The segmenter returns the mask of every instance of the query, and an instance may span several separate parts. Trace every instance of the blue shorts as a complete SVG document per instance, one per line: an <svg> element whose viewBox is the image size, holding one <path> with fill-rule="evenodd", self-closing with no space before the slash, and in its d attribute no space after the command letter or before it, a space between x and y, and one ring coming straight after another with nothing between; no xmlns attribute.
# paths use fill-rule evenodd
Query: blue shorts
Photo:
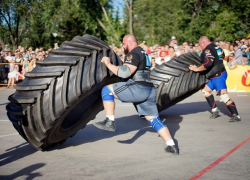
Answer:
<svg viewBox="0 0 250 180"><path fill-rule="evenodd" d="M207 86L212 90L216 89L214 90L218 91L223 89L227 89L226 81L227 77L227 73L226 71L222 73L221 76L216 77L211 79L207 82Z"/></svg>

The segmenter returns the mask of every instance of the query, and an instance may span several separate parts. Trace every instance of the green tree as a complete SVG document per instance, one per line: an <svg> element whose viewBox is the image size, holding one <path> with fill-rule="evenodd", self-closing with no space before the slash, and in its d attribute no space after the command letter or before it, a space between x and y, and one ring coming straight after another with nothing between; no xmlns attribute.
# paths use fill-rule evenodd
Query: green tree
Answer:
<svg viewBox="0 0 250 180"><path fill-rule="evenodd" d="M15 50L16 49L18 44L22 41L23 35L27 29L27 22L29 17L32 12L31 1L29 0L1 0L0 3L0 21L1 29L8 33L4 33L5 35L7 34L9 37L11 41L13 46L13 50Z"/></svg>

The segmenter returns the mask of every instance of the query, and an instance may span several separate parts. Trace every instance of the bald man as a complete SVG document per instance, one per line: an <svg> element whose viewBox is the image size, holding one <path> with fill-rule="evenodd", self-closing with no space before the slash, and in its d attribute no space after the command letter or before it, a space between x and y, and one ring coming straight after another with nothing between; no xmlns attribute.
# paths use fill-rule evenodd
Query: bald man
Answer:
<svg viewBox="0 0 250 180"><path fill-rule="evenodd" d="M189 69L198 72L204 71L206 72L206 76L209 80L202 91L203 92L206 99L211 108L211 114L210 118L214 119L214 118L218 117L220 111L219 110L215 102L212 92L214 89L217 91L217 95L219 95L221 99L225 104L231 113L233 117L228 121L231 122L236 122L241 121L241 117L239 115L235 104L228 94L226 85L227 73L223 63L223 51L219 47L212 43L211 42L206 36L204 36L200 38L199 42L200 46L203 51L201 55L201 59L202 65L198 67L194 65L190 65Z"/></svg>
<svg viewBox="0 0 250 180"><path fill-rule="evenodd" d="M110 63L110 58L104 56L100 62L105 63L106 67L110 70L116 75L122 78L128 82L121 82L113 84L106 86L102 89L102 98L106 116L106 120L99 122L93 124L97 127L101 129L111 131L115 131L116 128L115 123L114 112L115 106L114 97L124 102L130 102L134 103L137 107L139 115L143 115L153 128L156 130L166 143L165 151L174 154L178 154L178 149L175 144L166 125L161 121L159 116L156 104L156 90L153 84L149 79L150 67L151 67L150 60L145 51L139 46L138 47L137 41L134 35L128 33L123 39L123 45L125 56L124 62L122 66L117 66Z"/></svg>

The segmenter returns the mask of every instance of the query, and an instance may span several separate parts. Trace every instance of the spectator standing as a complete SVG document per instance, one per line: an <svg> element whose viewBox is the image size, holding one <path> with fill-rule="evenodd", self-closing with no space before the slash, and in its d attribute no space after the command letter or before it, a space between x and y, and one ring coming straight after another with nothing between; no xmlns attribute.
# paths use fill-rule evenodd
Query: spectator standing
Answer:
<svg viewBox="0 0 250 180"><path fill-rule="evenodd" d="M5 45L4 51L9 52L10 50L9 46L7 45Z"/></svg>
<svg viewBox="0 0 250 180"><path fill-rule="evenodd" d="M6 83L7 83L7 76L6 72L5 65L2 65L0 64L0 78L1 82ZM3 53L1 53L0 59L0 63L6 63L4 62L6 62L3 56Z"/></svg>
<svg viewBox="0 0 250 180"><path fill-rule="evenodd" d="M201 54L201 50L200 47L198 43L196 43L194 47L194 51L197 52L197 53L200 57Z"/></svg>
<svg viewBox="0 0 250 180"><path fill-rule="evenodd" d="M250 56L249 47L245 45L243 45L242 48L243 56L242 61L242 65L250 65Z"/></svg>
<svg viewBox="0 0 250 180"><path fill-rule="evenodd" d="M234 61L239 65L243 64L242 63L242 60L243 54L237 43L234 43L233 45L235 53L235 60Z"/></svg>
<svg viewBox="0 0 250 180"><path fill-rule="evenodd" d="M230 70L232 70L236 68L237 68L237 63L235 61L235 56L234 52L230 52L229 55L229 59L227 65Z"/></svg>
<svg viewBox="0 0 250 180"><path fill-rule="evenodd" d="M173 58L174 57L176 57L175 51L174 47L170 46L169 49L169 55L166 57L165 62L166 62Z"/></svg>
<svg viewBox="0 0 250 180"><path fill-rule="evenodd" d="M27 72L29 72L29 66L28 68L29 61L28 60L29 56L27 55L25 55L22 61L22 67L23 75Z"/></svg>
<svg viewBox="0 0 250 180"><path fill-rule="evenodd" d="M171 39L170 46L174 46L173 47L176 45L178 45L178 41L177 41L175 36L172 36Z"/></svg>
<svg viewBox="0 0 250 180"><path fill-rule="evenodd" d="M162 55L160 58L160 55L157 59L156 57L156 62L159 66L160 65L165 62L166 62L166 54L164 50L161 54Z"/></svg>
<svg viewBox="0 0 250 180"><path fill-rule="evenodd" d="M10 63L10 67L9 71L10 70L8 74L8 78L9 78L7 87L8 89L11 83L13 85L10 87L14 88L15 79L16 80L18 80L18 76L22 76L23 80L24 78L25 77L18 72L18 67L19 66L15 65L15 60L11 60Z"/></svg>
<svg viewBox="0 0 250 180"><path fill-rule="evenodd" d="M176 56L177 56L181 55L181 51L180 53L179 46L177 45L176 44L174 48L175 52Z"/></svg>
<svg viewBox="0 0 250 180"><path fill-rule="evenodd" d="M11 51L8 51L7 56L4 58L9 62L13 60L15 59L13 57Z"/></svg>
<svg viewBox="0 0 250 180"><path fill-rule="evenodd" d="M181 54L186 54L186 52L185 48L182 48L181 50Z"/></svg>

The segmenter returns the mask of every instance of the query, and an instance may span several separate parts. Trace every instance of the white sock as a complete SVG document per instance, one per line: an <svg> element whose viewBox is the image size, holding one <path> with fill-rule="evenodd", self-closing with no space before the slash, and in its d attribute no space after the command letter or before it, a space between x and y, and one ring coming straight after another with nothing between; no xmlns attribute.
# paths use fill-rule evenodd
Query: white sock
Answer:
<svg viewBox="0 0 250 180"><path fill-rule="evenodd" d="M110 119L108 120L115 121L114 116L115 115L106 115L107 119L108 118Z"/></svg>
<svg viewBox="0 0 250 180"><path fill-rule="evenodd" d="M216 107L212 109L212 113L213 112L217 111L217 107Z"/></svg>
<svg viewBox="0 0 250 180"><path fill-rule="evenodd" d="M166 141L167 146L172 146L176 144L174 142L173 139Z"/></svg>

